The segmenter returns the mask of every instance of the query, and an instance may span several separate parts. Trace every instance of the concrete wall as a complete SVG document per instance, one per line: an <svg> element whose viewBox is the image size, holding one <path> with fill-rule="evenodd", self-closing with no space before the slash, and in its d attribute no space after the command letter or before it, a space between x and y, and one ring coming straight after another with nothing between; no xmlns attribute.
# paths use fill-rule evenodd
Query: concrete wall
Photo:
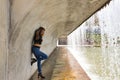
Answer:
<svg viewBox="0 0 120 80"><path fill-rule="evenodd" d="M0 80L7 80L7 73L8 63L7 65L8 61L8 57L7 59L8 53L8 35L9 21L9 5L8 0L0 0Z"/></svg>
<svg viewBox="0 0 120 80"><path fill-rule="evenodd" d="M4 74L8 73L7 80L28 80L32 74L33 74L36 69L36 65L35 65L31 67L30 63L31 53L30 51L31 47L31 40L33 36L34 30L40 26L40 25L46 28L46 32L44 38L43 44L41 50L48 54L49 55L56 46L57 39L62 35L67 35L73 31L75 29L84 21L89 17L97 10L103 6L103 5L109 1L110 0L10 0L10 10L8 10L8 1L6 0L0 0L3 3L0 3L0 8L2 13L0 13L0 24L3 24L1 25L0 26L0 35L4 38L0 38L0 51L1 49L0 63L3 65L0 65L1 71L2 71L0 77L3 80L5 80ZM10 20L11 24L8 29L8 23ZM9 19L8 15L9 13L11 14L11 18ZM7 66L8 64L8 69L6 72ZM8 35L8 31L9 29L9 37ZM9 40L9 44L8 46L8 42ZM9 54L8 54L8 50L9 50ZM8 59L8 63L7 65L7 61ZM7 53L8 55L8 57L7 58Z"/></svg>

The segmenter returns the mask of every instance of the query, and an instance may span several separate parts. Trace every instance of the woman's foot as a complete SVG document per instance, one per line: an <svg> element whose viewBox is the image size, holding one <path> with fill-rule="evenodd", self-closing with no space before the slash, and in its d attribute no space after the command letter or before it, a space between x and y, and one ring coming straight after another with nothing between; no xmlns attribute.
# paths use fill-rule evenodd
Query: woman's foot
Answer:
<svg viewBox="0 0 120 80"><path fill-rule="evenodd" d="M38 79L40 77L44 79L46 78L41 74L43 73L38 73Z"/></svg>
<svg viewBox="0 0 120 80"><path fill-rule="evenodd" d="M37 61L35 58L31 58L31 67L33 64L34 63Z"/></svg>

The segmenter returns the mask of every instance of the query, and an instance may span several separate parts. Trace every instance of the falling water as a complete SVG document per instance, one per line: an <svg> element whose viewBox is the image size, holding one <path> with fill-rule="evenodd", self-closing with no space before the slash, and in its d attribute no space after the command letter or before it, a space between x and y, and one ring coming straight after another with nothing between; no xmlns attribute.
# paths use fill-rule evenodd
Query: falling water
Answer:
<svg viewBox="0 0 120 80"><path fill-rule="evenodd" d="M95 14L89 19L81 25L81 26L68 36L68 44L72 46L72 49L70 46L69 48L72 52L74 56L75 57L91 79L94 80L120 80L120 22L120 9L119 4L120 6L120 0L112 0L109 5L106 6L106 7L99 11Z"/></svg>

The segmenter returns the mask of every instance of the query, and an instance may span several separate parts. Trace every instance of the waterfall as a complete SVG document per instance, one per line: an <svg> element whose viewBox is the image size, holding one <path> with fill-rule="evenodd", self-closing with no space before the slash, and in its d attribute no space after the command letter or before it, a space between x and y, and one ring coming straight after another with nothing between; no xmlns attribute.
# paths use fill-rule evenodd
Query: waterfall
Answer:
<svg viewBox="0 0 120 80"><path fill-rule="evenodd" d="M85 22L77 29L69 35L68 36L68 45L71 45L72 48L70 49L75 49L73 50L77 52L73 54L75 58L77 54L77 58L76 58L80 64L87 73L90 76L92 80L120 80L120 10L119 6L120 4L120 0L112 0L109 5L108 5L96 13L89 19ZM84 63L89 64L90 69L85 69L86 65L81 64ZM84 57L86 60L85 62L81 62L83 61L79 59ZM90 75L92 74L96 76L94 76Z"/></svg>

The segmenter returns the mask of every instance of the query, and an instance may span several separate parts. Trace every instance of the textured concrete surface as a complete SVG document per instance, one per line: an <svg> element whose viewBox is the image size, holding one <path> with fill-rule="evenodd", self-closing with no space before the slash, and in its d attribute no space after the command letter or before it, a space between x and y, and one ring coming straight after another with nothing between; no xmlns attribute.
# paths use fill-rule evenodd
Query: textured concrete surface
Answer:
<svg viewBox="0 0 120 80"><path fill-rule="evenodd" d="M0 0L0 80L7 80L7 70L8 64L7 66L8 61L7 63L8 59L7 57L8 55L8 34L9 22L9 18L8 20L9 16L8 10L9 10L8 0Z"/></svg>
<svg viewBox="0 0 120 80"><path fill-rule="evenodd" d="M30 51L31 47L31 41L33 36L34 30L40 26L40 25L46 28L46 33L44 37L43 46L42 44L41 50L50 55L50 54L56 46L57 39L63 35L67 35L73 31L75 29L84 21L89 17L95 12L99 9L106 3L110 0L0 0L0 38L0 43L1 43L0 47L1 53L0 60L0 66L1 70L0 74L0 79L5 80L5 76L6 76L6 80L28 80L33 73L35 72L36 68L36 66L32 66L31 68L30 61L31 55ZM9 23L10 21L10 25L8 25ZM10 16L7 15L10 14ZM10 2L10 7L9 5Z"/></svg>
<svg viewBox="0 0 120 80"><path fill-rule="evenodd" d="M54 55L55 55L56 58L54 58L54 56L51 56L45 64L44 63L42 69L44 76L45 74L46 79L43 80L89 80L90 80L90 79L81 67L73 56L70 52L66 47L59 47L51 54ZM37 71L32 77L30 80L36 80L38 79L37 77ZM52 68L51 66L52 63ZM43 79L39 79L40 80L41 80Z"/></svg>
<svg viewBox="0 0 120 80"><path fill-rule="evenodd" d="M73 56L70 52L66 47L59 47L59 52L57 53L59 53L58 57L56 61L56 64L53 71L53 76L52 74L51 80L90 80L90 79L85 72L81 67Z"/></svg>

